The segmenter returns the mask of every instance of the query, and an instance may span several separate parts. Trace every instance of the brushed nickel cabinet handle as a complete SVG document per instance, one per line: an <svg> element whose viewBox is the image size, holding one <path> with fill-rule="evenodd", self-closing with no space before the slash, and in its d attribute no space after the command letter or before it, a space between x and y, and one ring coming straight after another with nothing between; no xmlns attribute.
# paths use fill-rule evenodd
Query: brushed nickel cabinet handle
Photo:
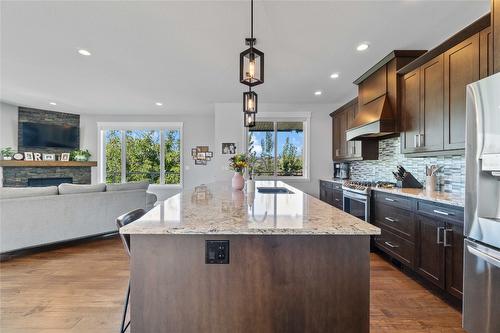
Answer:
<svg viewBox="0 0 500 333"><path fill-rule="evenodd" d="M451 216L449 215L453 216L454 214L439 210L433 210L433 212L439 214L447 216Z"/></svg>
<svg viewBox="0 0 500 333"><path fill-rule="evenodd" d="M418 147L417 144L417 140L418 134L415 134L414 139L414 147L417 148Z"/></svg>
<svg viewBox="0 0 500 333"><path fill-rule="evenodd" d="M395 202L396 200L389 198L385 198L386 201Z"/></svg>
<svg viewBox="0 0 500 333"><path fill-rule="evenodd" d="M443 244L443 241L441 241L441 230L443 230L446 228L442 227L437 227L436 230L436 235L437 241L436 239L436 244Z"/></svg>
<svg viewBox="0 0 500 333"><path fill-rule="evenodd" d="M390 222L395 222L398 221L394 219L389 217L385 217L385 221L386 220Z"/></svg>
<svg viewBox="0 0 500 333"><path fill-rule="evenodd" d="M392 242L385 241L384 244L385 244L392 248L397 248L400 247L391 243Z"/></svg>
<svg viewBox="0 0 500 333"><path fill-rule="evenodd" d="M419 134L419 147L422 147L422 137L424 137L424 134ZM425 145L425 140L424 142L424 147Z"/></svg>
<svg viewBox="0 0 500 333"><path fill-rule="evenodd" d="M336 149L335 151L335 155L338 156L339 156L339 149Z"/></svg>

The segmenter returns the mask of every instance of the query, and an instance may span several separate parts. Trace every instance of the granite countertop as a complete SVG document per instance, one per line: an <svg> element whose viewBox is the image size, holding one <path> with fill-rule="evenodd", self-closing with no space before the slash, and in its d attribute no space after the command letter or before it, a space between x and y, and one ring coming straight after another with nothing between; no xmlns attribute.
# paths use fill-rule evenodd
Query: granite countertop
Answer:
<svg viewBox="0 0 500 333"><path fill-rule="evenodd" d="M433 191L428 192L424 189L410 188L394 188L390 189L378 188L372 188L372 190L380 191L419 199L424 200L440 203L461 207L464 207L465 197L460 195L445 192Z"/></svg>
<svg viewBox="0 0 500 333"><path fill-rule="evenodd" d="M321 178L320 181L324 181L331 182L335 183L342 184L344 183L345 179L328 178Z"/></svg>
<svg viewBox="0 0 500 333"><path fill-rule="evenodd" d="M120 233L125 234L214 234L273 235L379 235L380 229L368 223L323 202L318 199L282 182L266 181L257 181L255 194L250 194L243 191L233 191L229 182L217 182L184 190L180 193L162 202L156 206L140 219L120 229ZM257 188L263 186L285 187L294 193L287 194L265 194L257 192Z"/></svg>

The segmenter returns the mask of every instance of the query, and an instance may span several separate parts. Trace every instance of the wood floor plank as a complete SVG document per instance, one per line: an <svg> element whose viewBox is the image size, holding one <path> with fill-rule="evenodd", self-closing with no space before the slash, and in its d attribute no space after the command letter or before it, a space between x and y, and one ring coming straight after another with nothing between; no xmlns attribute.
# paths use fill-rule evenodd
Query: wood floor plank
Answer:
<svg viewBox="0 0 500 333"><path fill-rule="evenodd" d="M17 258L0 264L0 333L49 333L112 332L117 331L119 327L124 296L128 281L128 258L118 237L113 237ZM372 333L465 333L461 328L461 316L459 312L376 254L371 254L371 286L370 325Z"/></svg>

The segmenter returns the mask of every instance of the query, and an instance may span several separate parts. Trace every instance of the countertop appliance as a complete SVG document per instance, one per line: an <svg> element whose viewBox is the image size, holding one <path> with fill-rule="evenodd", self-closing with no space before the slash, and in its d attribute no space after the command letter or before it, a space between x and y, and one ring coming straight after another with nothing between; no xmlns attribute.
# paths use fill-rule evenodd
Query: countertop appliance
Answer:
<svg viewBox="0 0 500 333"><path fill-rule="evenodd" d="M348 179L349 177L349 163L334 163L334 178L337 179Z"/></svg>
<svg viewBox="0 0 500 333"><path fill-rule="evenodd" d="M471 84L467 86L466 115L466 180L464 234L464 284L463 307L463 328L470 333L500 333L500 73L489 77Z"/></svg>
<svg viewBox="0 0 500 333"><path fill-rule="evenodd" d="M343 210L348 213L370 223L370 203L371 187L394 187L395 183L381 182L359 181L349 180L345 180L342 186L343 192Z"/></svg>

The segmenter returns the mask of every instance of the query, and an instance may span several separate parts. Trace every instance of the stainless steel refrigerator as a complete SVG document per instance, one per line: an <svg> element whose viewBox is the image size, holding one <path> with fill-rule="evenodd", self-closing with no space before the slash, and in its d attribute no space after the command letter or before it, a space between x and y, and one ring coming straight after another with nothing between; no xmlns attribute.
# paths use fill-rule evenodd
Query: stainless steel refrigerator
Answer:
<svg viewBox="0 0 500 333"><path fill-rule="evenodd" d="M464 235L464 284L463 307L463 328L470 333L500 333L500 73L471 84L467 86L466 129L466 181Z"/></svg>

